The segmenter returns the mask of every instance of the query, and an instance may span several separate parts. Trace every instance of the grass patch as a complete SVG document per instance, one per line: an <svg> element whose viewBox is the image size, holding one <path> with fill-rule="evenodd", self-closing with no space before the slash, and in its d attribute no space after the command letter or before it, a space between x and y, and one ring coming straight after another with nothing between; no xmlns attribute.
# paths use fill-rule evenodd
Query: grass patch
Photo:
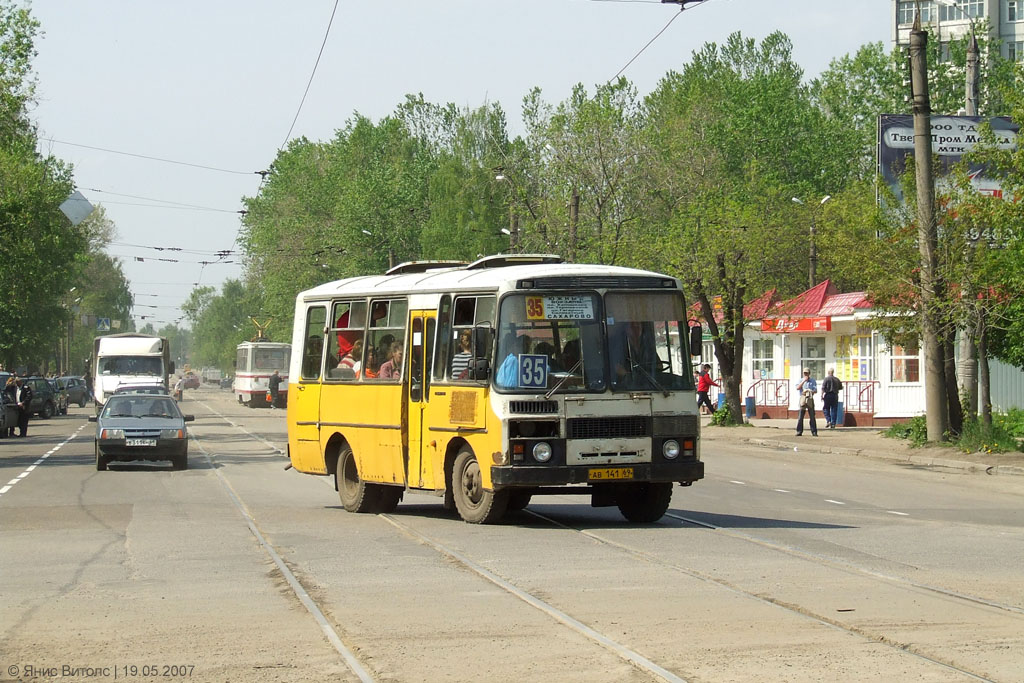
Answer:
<svg viewBox="0 0 1024 683"><path fill-rule="evenodd" d="M888 438L903 439L910 440L912 447L919 447L927 443L927 429L926 418L923 416L917 416L906 422L893 424L881 434Z"/></svg>
<svg viewBox="0 0 1024 683"><path fill-rule="evenodd" d="M1024 410L1013 409L1007 413L993 415L993 424L987 427L977 420L965 420L962 434L941 445L949 445L965 453L1003 453L1024 450L1018 438L1024 436ZM906 422L894 424L882 433L889 438L904 439L909 441L912 447L919 447L928 444L926 416L917 416Z"/></svg>

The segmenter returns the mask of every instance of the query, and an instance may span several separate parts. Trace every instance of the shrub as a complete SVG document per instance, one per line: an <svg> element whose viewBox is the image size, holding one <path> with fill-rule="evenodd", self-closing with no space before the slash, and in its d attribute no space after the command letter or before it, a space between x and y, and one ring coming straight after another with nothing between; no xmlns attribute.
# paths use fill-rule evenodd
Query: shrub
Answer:
<svg viewBox="0 0 1024 683"><path fill-rule="evenodd" d="M736 424L730 411L728 404L726 404L714 412L711 418L710 424L718 426L733 426Z"/></svg>
<svg viewBox="0 0 1024 683"><path fill-rule="evenodd" d="M965 420L960 438L956 441L956 446L965 453L979 452L984 453L996 453L1017 451L1020 447L1014 434L1011 430L1016 423L1010 422L1010 427L1007 426L1006 415L993 415L993 423L989 428L976 419Z"/></svg>
<svg viewBox="0 0 1024 683"><path fill-rule="evenodd" d="M917 416L906 422L893 424L882 434L889 438L908 439L913 447L923 446L927 441L927 425L925 415Z"/></svg>

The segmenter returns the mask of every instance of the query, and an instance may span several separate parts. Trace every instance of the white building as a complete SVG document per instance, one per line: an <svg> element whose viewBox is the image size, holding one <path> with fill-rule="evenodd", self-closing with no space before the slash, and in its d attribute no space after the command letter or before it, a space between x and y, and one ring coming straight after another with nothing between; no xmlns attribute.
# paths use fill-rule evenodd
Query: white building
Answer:
<svg viewBox="0 0 1024 683"><path fill-rule="evenodd" d="M999 39L1002 56L1013 61L1021 61L1024 57L1024 0L922 0L920 4L922 24L930 26L941 43L948 44L949 39L957 39L969 34L973 23L979 36L986 35L991 39ZM913 24L917 2L913 0L892 0L892 44L905 45L909 44L909 34Z"/></svg>
<svg viewBox="0 0 1024 683"><path fill-rule="evenodd" d="M776 301L774 289L745 307L745 316L755 319L748 323L744 338L742 397L746 400L747 414L762 418L794 418L799 410L799 393L794 389L804 369L809 369L819 385L830 368L845 385L839 396L846 426L883 426L906 420L925 412L924 361L920 345L902 346L890 342L866 323L876 314L863 292L841 293L827 280L785 302ZM1002 412L1014 407L1024 407L1024 372L997 361L990 361L992 402L994 411ZM701 361L713 364L713 377L719 376L710 340L705 342Z"/></svg>

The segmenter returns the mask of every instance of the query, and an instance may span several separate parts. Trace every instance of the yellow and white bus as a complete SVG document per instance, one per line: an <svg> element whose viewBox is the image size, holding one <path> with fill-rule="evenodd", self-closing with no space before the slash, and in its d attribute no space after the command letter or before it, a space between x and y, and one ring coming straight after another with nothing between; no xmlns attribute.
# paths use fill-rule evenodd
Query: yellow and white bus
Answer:
<svg viewBox="0 0 1024 683"><path fill-rule="evenodd" d="M700 327L688 331L680 282L666 275L626 268L562 263L558 256L501 254L466 264L419 262L398 265L384 275L356 277L328 283L300 293L296 300L288 396L288 455L295 470L333 478L344 508L355 513L393 511L407 489L434 493L470 523L492 523L510 509L522 509L537 494L587 494L595 506L615 506L633 522L655 522L668 510L674 482L686 486L704 477L690 350L700 351Z"/></svg>

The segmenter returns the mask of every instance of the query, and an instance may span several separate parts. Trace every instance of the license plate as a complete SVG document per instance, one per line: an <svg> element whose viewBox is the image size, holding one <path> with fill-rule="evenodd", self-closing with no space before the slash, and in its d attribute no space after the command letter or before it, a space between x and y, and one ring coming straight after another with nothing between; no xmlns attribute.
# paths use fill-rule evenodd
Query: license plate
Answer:
<svg viewBox="0 0 1024 683"><path fill-rule="evenodd" d="M592 481L615 480L619 480L632 479L634 475L634 469L631 467L623 467L621 468L593 468L588 471L588 479Z"/></svg>
<svg viewBox="0 0 1024 683"><path fill-rule="evenodd" d="M154 447L157 443L157 439L141 438L126 438L126 446L133 447Z"/></svg>

